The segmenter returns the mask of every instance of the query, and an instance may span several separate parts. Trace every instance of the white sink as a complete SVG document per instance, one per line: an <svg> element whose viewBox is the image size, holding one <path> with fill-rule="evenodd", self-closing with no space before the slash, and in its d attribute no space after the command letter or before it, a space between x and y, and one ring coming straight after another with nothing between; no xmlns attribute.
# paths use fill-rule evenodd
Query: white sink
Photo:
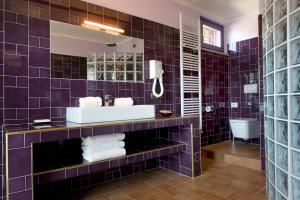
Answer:
<svg viewBox="0 0 300 200"><path fill-rule="evenodd" d="M155 109L154 105L134 105L132 106L113 106L107 107L91 108L69 107L67 109L67 113L66 118L68 122L81 123L92 123L107 122L120 121L133 120L150 118L154 118L155 116Z"/></svg>

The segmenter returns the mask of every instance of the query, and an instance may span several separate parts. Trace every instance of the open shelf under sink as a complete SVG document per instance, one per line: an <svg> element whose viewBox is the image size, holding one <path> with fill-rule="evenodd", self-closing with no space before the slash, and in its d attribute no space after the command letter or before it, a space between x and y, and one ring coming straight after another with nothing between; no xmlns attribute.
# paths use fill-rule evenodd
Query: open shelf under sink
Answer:
<svg viewBox="0 0 300 200"><path fill-rule="evenodd" d="M63 169L72 167L83 166L87 166L93 164L86 161L82 158L81 139L74 139L76 140L71 140L52 142L35 144L33 150L34 159L33 168L33 174L41 174L49 172L55 170ZM171 153L176 153L182 150L186 145L163 139L154 139L148 141L145 143L140 143L136 146L128 145L125 146L127 154L126 156L119 157L117 158L99 161L97 162L104 162L112 160L116 160L121 158L137 156L141 155L147 152L157 152L156 157L162 156L158 153L162 150L166 152L174 147L180 147L177 152L173 151L168 151Z"/></svg>

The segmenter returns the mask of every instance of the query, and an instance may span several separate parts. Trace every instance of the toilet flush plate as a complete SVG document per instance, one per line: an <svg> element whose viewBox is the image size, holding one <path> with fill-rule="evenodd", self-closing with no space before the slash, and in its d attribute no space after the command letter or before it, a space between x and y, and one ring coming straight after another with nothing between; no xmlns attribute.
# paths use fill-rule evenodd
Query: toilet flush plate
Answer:
<svg viewBox="0 0 300 200"><path fill-rule="evenodd" d="M231 108L238 108L238 103L236 102L231 102Z"/></svg>
<svg viewBox="0 0 300 200"><path fill-rule="evenodd" d="M257 90L257 84L248 84L244 85L244 93L246 94L255 93L259 92Z"/></svg>

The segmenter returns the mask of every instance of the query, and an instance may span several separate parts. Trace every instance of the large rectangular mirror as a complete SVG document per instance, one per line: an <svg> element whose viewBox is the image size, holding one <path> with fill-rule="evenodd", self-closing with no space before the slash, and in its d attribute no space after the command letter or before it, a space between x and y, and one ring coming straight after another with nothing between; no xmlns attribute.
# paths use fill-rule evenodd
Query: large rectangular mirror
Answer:
<svg viewBox="0 0 300 200"><path fill-rule="evenodd" d="M144 40L130 37L118 34L118 32L108 30L110 27L99 28L99 30L94 30L98 24L94 26L89 25L85 26L78 26L55 21L51 21L50 26L50 38L51 60L51 77L54 78L81 79L126 82L144 82Z"/></svg>

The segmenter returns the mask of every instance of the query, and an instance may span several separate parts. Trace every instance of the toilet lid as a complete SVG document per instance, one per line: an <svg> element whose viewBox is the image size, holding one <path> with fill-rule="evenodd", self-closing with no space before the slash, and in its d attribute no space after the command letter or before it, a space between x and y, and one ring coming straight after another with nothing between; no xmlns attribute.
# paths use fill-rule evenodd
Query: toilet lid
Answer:
<svg viewBox="0 0 300 200"><path fill-rule="evenodd" d="M254 118L238 118L236 119L230 119L231 122L249 122L258 121L258 119Z"/></svg>

